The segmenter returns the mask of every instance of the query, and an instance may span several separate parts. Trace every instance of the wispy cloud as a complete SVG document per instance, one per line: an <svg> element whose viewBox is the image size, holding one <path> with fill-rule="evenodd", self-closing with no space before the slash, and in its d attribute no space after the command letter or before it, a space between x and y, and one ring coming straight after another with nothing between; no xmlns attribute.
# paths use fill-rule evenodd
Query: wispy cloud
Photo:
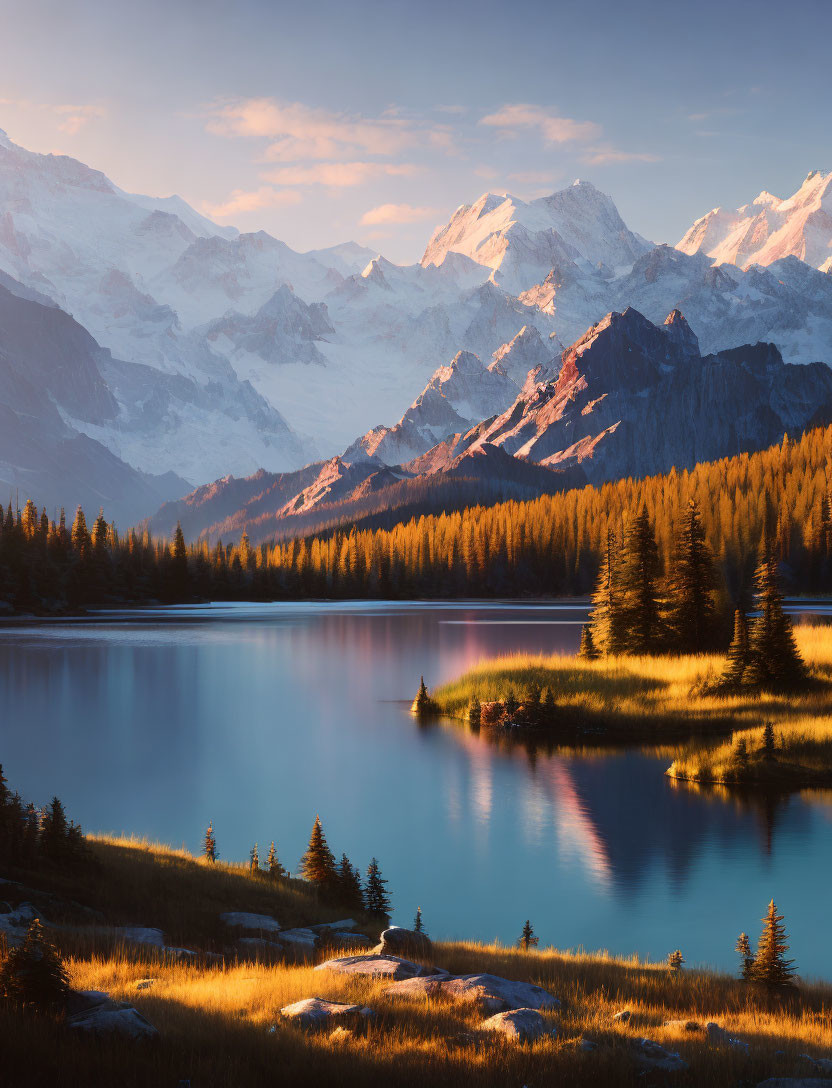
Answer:
<svg viewBox="0 0 832 1088"><path fill-rule="evenodd" d="M57 130L68 135L75 135L90 123L107 117L107 111L105 107L95 104L50 103L24 99L13 99L5 98L0 100L0 106L25 111L35 111L42 114L50 114L54 116Z"/></svg>
<svg viewBox="0 0 832 1088"><path fill-rule="evenodd" d="M220 219L229 217L242 213L296 204L302 202L302 195L293 189L278 190L267 185L253 191L235 189L224 202L217 204L203 202L202 208L207 214Z"/></svg>
<svg viewBox="0 0 832 1088"><path fill-rule="evenodd" d="M291 186L323 185L333 187L350 187L360 185L381 177L408 177L418 173L421 168L415 164L407 163L365 162L330 162L304 166L298 165L281 167L263 175L264 179L278 185Z"/></svg>
<svg viewBox="0 0 832 1088"><path fill-rule="evenodd" d="M236 101L213 107L209 112L207 127L211 132L228 137L249 137L270 141L264 152L265 161L298 162L306 160L352 160L358 154L389 157L419 146L448 151L452 149L452 133L448 127L388 115L372 118L332 111L299 103L284 103L268 97Z"/></svg>
<svg viewBox="0 0 832 1088"><path fill-rule="evenodd" d="M650 163L660 161L661 157L655 154L646 152L635 152L616 148L610 145L598 145L587 149L581 153L581 158L584 163L591 165L603 165L612 163L641 162Z"/></svg>
<svg viewBox="0 0 832 1088"><path fill-rule="evenodd" d="M555 109L526 103L505 105L499 110L480 119L479 124L496 128L506 135L516 135L519 130L537 130L547 143L586 142L600 137L602 130L601 126L592 121L579 121L561 116Z"/></svg>
<svg viewBox="0 0 832 1088"><path fill-rule="evenodd" d="M378 206L370 210L363 215L360 221L362 225L403 224L417 222L436 215L436 209L428 207L416 207L405 203L401 204L387 203Z"/></svg>

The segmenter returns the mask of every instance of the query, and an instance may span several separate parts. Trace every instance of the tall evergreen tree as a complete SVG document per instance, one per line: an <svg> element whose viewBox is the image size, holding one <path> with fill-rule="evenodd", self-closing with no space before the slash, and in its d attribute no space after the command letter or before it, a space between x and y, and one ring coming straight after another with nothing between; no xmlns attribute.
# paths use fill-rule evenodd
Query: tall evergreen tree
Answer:
<svg viewBox="0 0 832 1088"><path fill-rule="evenodd" d="M269 850L267 858L267 866L269 875L274 879L285 877L286 871L284 867L279 861L274 841L272 841Z"/></svg>
<svg viewBox="0 0 832 1088"><path fill-rule="evenodd" d="M538 945L539 939L535 934L530 920L526 919L518 943L521 948L527 952L533 947Z"/></svg>
<svg viewBox="0 0 832 1088"><path fill-rule="evenodd" d="M752 980L771 990L779 989L795 985L794 961L785 959L785 954L789 948L782 915L777 914L776 905L772 899L768 908L751 974Z"/></svg>
<svg viewBox="0 0 832 1088"><path fill-rule="evenodd" d="M259 844L255 843L250 852L250 872L253 874L260 874L259 850L258 845Z"/></svg>
<svg viewBox="0 0 832 1088"><path fill-rule="evenodd" d="M681 653L699 653L714 647L717 631L714 595L717 585L716 574L712 557L707 544L699 506L695 499L690 499L679 528L668 584L667 605L664 619L673 648Z"/></svg>
<svg viewBox="0 0 832 1088"><path fill-rule="evenodd" d="M603 553L595 590L592 599L593 606L590 615L590 620L594 644L599 651L606 655L615 655L623 652L625 645L625 631L619 582L619 551L614 532L610 527L607 533L605 549Z"/></svg>
<svg viewBox="0 0 832 1088"><path fill-rule="evenodd" d="M335 859L327 843L319 816L316 816L307 849L300 863L300 872L303 877L324 891L330 892L337 886Z"/></svg>
<svg viewBox="0 0 832 1088"><path fill-rule="evenodd" d="M52 801L43 814L41 821L40 848L43 856L54 862L59 863L67 858L69 851L69 845L68 824L62 803L57 797L53 797Z"/></svg>
<svg viewBox="0 0 832 1088"><path fill-rule="evenodd" d="M353 866L344 852L338 865L336 875L337 879L338 900L346 909L361 911L364 907L364 899L359 870Z"/></svg>
<svg viewBox="0 0 832 1088"><path fill-rule="evenodd" d="M760 613L752 628L749 649L750 662L746 675L746 680L757 685L788 688L798 685L806 676L806 669L795 642L791 621L783 609L783 596L780 589L777 562L768 544L764 540L762 555L755 574L755 587L757 594L757 606Z"/></svg>
<svg viewBox="0 0 832 1088"><path fill-rule="evenodd" d="M630 521L626 529L619 574L619 582L624 632L624 651L634 654L652 654L660 650L663 642L659 587L660 562L654 531L646 510L642 508Z"/></svg>
<svg viewBox="0 0 832 1088"><path fill-rule="evenodd" d="M748 626L744 609L739 608L735 610L733 638L728 651L726 662L720 681L722 685L733 687L742 685L750 660Z"/></svg>
<svg viewBox="0 0 832 1088"><path fill-rule="evenodd" d="M739 935L735 949L740 958L740 964L741 976L743 980L748 981L752 978L755 958L751 949L749 938L744 932Z"/></svg>
<svg viewBox="0 0 832 1088"><path fill-rule="evenodd" d="M595 644L591 624L583 624L581 631L581 635L579 653L580 657L587 660L592 660L596 659L600 656Z"/></svg>
<svg viewBox="0 0 832 1088"><path fill-rule="evenodd" d="M211 863L216 863L218 856L216 841L213 829L212 823L209 823L205 833L203 844L203 856Z"/></svg>
<svg viewBox="0 0 832 1088"><path fill-rule="evenodd" d="M377 860L372 858L367 870L365 889L365 908L370 915L381 918L388 918L391 910L391 901L386 889L387 881L382 877Z"/></svg>
<svg viewBox="0 0 832 1088"><path fill-rule="evenodd" d="M413 931L417 933L421 933L425 932L421 908L417 906L413 924Z"/></svg>
<svg viewBox="0 0 832 1088"><path fill-rule="evenodd" d="M669 954L668 959L668 966L672 972L679 972L685 962L681 950L678 949Z"/></svg>

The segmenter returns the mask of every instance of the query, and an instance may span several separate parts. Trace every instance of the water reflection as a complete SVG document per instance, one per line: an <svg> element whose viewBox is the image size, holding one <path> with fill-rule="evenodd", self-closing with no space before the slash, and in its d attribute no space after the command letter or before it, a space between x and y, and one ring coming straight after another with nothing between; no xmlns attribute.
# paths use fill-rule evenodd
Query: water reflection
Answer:
<svg viewBox="0 0 832 1088"><path fill-rule="evenodd" d="M832 950L816 941L829 891L830 794L807 794L766 806L737 796L678 788L661 774L668 761L641 752L573 753L498 744L455 723L418 724L405 711L421 673L433 685L496 653L572 651L584 610L567 606L421 605L224 607L101 617L96 622L0 627L0 757L16 786L41 802L57 791L86 828L132 831L197 849L207 821L213 820L223 856L244 858L253 842L276 840L284 864L294 868L318 811L334 848L363 866L375 853L389 878L400 923L408 923L419 903L433 935L515 939L527 916L545 941L661 956L680 945L688 960L733 966L733 943L740 930L756 931L756 921L772 894L786 911L797 961L832 978Z"/></svg>

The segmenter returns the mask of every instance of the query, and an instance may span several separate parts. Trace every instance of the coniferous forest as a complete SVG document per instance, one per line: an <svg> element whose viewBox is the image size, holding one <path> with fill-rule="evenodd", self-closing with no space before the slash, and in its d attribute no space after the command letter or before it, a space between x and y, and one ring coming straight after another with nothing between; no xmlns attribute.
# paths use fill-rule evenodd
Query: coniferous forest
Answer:
<svg viewBox="0 0 832 1088"><path fill-rule="evenodd" d="M513 501L411 519L386 530L349 524L323 534L253 548L244 532L238 542L185 541L180 529L172 541L155 540L137 529L121 533L101 512L90 526L83 510L52 520L29 499L21 509L6 507L0 532L0 599L15 610L54 611L99 605L153 601L178 602L200 599L405 598L584 595L596 589L599 568L623 548L629 533L650 531L655 541L654 567L657 577L672 581L680 529L691 501L700 513L701 543L716 561L716 592L727 616L753 592L753 576L764 537L789 592L819 593L832 591L832 481L828 475L832 449L832 427L819 428L758 453L742 454L680 472L577 489L522 502Z"/></svg>

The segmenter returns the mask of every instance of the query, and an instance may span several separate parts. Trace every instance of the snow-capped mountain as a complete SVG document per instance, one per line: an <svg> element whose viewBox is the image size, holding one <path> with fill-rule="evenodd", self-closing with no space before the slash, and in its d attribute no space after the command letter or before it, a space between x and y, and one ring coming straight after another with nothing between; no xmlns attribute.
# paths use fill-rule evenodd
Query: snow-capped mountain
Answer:
<svg viewBox="0 0 832 1088"><path fill-rule="evenodd" d="M792 255L822 271L832 271L832 171L825 174L816 170L809 173L801 187L790 197L781 199L763 190L751 203L734 210L716 208L697 220L676 247L687 254L702 252L719 264L733 264L745 269L753 264L768 265Z"/></svg>
<svg viewBox="0 0 832 1088"><path fill-rule="evenodd" d="M518 394L518 386L498 362L486 368L477 356L470 352L460 351L449 364L438 368L422 392L395 426L374 428L350 446L343 455L347 461L364 456L376 458L388 465L397 465L419 456L450 433L468 428L485 417L500 413L512 403Z"/></svg>
<svg viewBox="0 0 832 1088"><path fill-rule="evenodd" d="M609 276L622 267L629 268L638 256L650 248L650 243L627 229L612 200L588 182L578 180L569 188L527 203L510 195L484 194L474 205L460 205L447 225L434 232L422 258L423 266L441 265L450 253L462 254L488 269L494 281L517 295L544 279L551 269L559 265L574 263L586 273L596 269Z"/></svg>

